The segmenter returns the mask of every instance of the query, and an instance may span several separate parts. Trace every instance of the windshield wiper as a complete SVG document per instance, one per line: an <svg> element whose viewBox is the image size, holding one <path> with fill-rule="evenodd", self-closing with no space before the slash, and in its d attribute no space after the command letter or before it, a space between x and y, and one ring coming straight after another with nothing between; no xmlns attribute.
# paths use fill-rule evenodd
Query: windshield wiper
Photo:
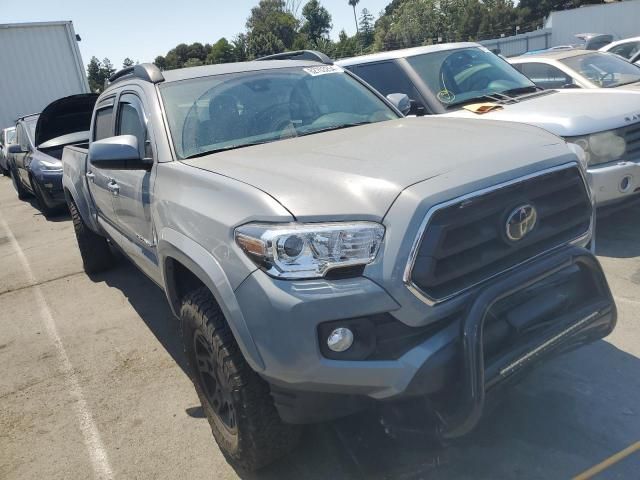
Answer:
<svg viewBox="0 0 640 480"><path fill-rule="evenodd" d="M301 133L297 136L304 136L319 133L337 130L358 126L373 123L370 121L363 121L361 122L357 122L337 125L316 130L309 131L307 132Z"/></svg>
<svg viewBox="0 0 640 480"><path fill-rule="evenodd" d="M268 143L278 140L276 139L272 139L270 140L248 143L232 145L230 146L196 153L188 156L184 158L184 160L196 158L205 156L226 151L228 151L242 148L247 147Z"/></svg>

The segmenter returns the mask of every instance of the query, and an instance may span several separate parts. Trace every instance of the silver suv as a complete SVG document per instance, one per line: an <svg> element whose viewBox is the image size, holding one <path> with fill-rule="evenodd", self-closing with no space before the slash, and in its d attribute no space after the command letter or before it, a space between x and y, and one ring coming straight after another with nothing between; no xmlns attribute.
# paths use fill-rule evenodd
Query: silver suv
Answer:
<svg viewBox="0 0 640 480"><path fill-rule="evenodd" d="M407 94L413 102L413 113L517 122L538 126L562 137L574 145L587 163L594 194L598 207L622 201L640 193L640 96L637 92L594 90L542 90L503 59L476 43L451 43L386 52L342 60L337 63L355 73L384 94L399 92Z"/></svg>
<svg viewBox="0 0 640 480"><path fill-rule="evenodd" d="M116 74L95 105L89 148L67 147L63 155L63 183L86 272L94 273L112 265L109 241L117 246L164 291L181 328L190 373L218 444L229 460L245 468L257 469L291 450L299 436L298 424L323 421L376 405L417 400L437 412L443 436L454 437L470 431L482 413L486 392L544 359L608 335L616 323L616 308L599 264L586 247L593 233L593 204L579 160L562 140L540 129L520 124L454 119L405 119L391 103L340 67L309 61L262 61L160 72L153 65L138 65Z"/></svg>

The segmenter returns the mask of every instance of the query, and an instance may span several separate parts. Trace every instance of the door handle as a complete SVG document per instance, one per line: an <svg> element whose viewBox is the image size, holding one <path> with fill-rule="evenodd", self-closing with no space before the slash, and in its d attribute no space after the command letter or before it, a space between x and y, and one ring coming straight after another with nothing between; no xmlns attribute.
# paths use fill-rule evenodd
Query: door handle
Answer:
<svg viewBox="0 0 640 480"><path fill-rule="evenodd" d="M111 180L107 185L107 189L115 196L119 195L120 186L113 180Z"/></svg>
<svg viewBox="0 0 640 480"><path fill-rule="evenodd" d="M94 182L95 176L94 172L88 171L85 175L88 180L92 182Z"/></svg>

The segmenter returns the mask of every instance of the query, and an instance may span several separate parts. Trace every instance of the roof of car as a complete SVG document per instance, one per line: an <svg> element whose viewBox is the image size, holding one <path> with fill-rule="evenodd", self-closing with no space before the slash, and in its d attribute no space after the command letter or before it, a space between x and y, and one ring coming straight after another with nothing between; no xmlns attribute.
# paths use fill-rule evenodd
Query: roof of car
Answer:
<svg viewBox="0 0 640 480"><path fill-rule="evenodd" d="M472 47L481 47L482 45L472 42L459 42L457 43L450 43L425 46L383 52L355 57L340 60L334 63L341 66L346 66L402 58L429 53Z"/></svg>
<svg viewBox="0 0 640 480"><path fill-rule="evenodd" d="M636 42L640 41L640 36L636 37L632 37L614 41L600 48L599 50L603 51L607 51L615 46L631 42Z"/></svg>
<svg viewBox="0 0 640 480"><path fill-rule="evenodd" d="M163 71L164 83L174 82L194 78L226 74L265 70L269 70L294 67L308 67L322 65L321 63L312 61L288 60L266 60L262 61L256 61L221 64L209 65L170 70Z"/></svg>
<svg viewBox="0 0 640 480"><path fill-rule="evenodd" d="M516 60L529 61L539 59L549 59L560 60L573 57L589 54L597 53L597 51L590 50L576 49L568 49L566 50L560 50L546 51L533 54L528 54L516 57L510 58L509 61Z"/></svg>

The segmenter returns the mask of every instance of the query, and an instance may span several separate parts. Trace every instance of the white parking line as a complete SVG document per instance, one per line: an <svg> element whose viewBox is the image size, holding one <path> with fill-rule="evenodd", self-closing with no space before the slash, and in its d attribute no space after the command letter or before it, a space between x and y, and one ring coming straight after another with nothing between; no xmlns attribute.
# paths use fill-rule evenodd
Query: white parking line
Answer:
<svg viewBox="0 0 640 480"><path fill-rule="evenodd" d="M100 479L109 480L114 478L110 464L98 430L88 407L81 388L63 344L58 333L52 314L40 287L23 251L16 240L0 211L0 224L27 276L29 283L33 285L33 291L40 315L49 336L55 346L61 366L61 370L68 385L69 393L75 400L74 407L91 461L96 478Z"/></svg>

